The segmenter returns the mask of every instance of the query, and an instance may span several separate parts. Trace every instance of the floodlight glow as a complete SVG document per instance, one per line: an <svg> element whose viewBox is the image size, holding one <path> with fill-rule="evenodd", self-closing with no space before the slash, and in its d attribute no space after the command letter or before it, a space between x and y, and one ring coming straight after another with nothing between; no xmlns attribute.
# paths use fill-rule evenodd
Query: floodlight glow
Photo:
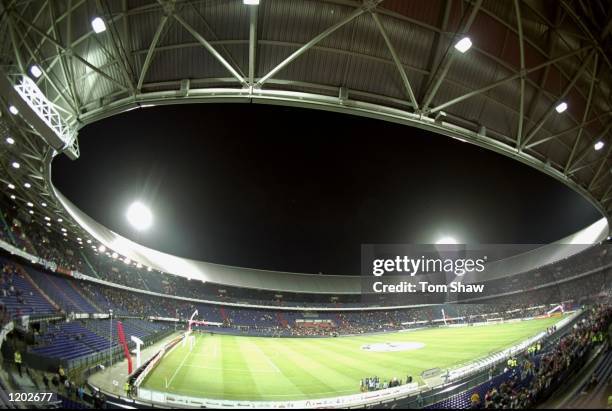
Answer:
<svg viewBox="0 0 612 411"><path fill-rule="evenodd" d="M92 20L91 24L94 31L97 34L104 32L106 30L106 26L104 21L99 17L97 17Z"/></svg>
<svg viewBox="0 0 612 411"><path fill-rule="evenodd" d="M34 211L33 210L29 210L29 213L33 215L34 213Z"/></svg>
<svg viewBox="0 0 612 411"><path fill-rule="evenodd" d="M30 187L31 189L31 184L27 182L25 184L24 182L24 187L29 189Z"/></svg>
<svg viewBox="0 0 612 411"><path fill-rule="evenodd" d="M19 111L15 106L11 105L10 107L9 105L9 112L14 115L16 115L20 112Z"/></svg>
<svg viewBox="0 0 612 411"><path fill-rule="evenodd" d="M106 247L104 245L100 245L98 248L99 251L103 253L106 251Z"/></svg>
<svg viewBox="0 0 612 411"><path fill-rule="evenodd" d="M63 221L63 219L62 218L58 218L57 221L58 223L62 223Z"/></svg>
<svg viewBox="0 0 612 411"><path fill-rule="evenodd" d="M448 236L445 236L436 241L436 244L458 244L457 240L452 237Z"/></svg>
<svg viewBox="0 0 612 411"><path fill-rule="evenodd" d="M133 202L127 210L126 217L129 223L136 229L140 231L148 229L152 225L153 217L151 212L148 207L143 204L139 202Z"/></svg>
<svg viewBox="0 0 612 411"><path fill-rule="evenodd" d="M14 199L15 201L16 197L15 195L11 195L10 197L13 201Z"/></svg>
<svg viewBox="0 0 612 411"><path fill-rule="evenodd" d="M595 143L594 148L597 151L601 150L604 146L604 143L601 141L599 141Z"/></svg>
<svg viewBox="0 0 612 411"><path fill-rule="evenodd" d="M33 207L33 203L31 202L27 202L27 206L29 207Z"/></svg>
<svg viewBox="0 0 612 411"><path fill-rule="evenodd" d="M562 102L556 106L555 109L559 114L562 113L567 110L568 106L567 103L563 102Z"/></svg>
<svg viewBox="0 0 612 411"><path fill-rule="evenodd" d="M47 221L50 221L50 218L47 216L46 216L43 218Z"/></svg>
<svg viewBox="0 0 612 411"><path fill-rule="evenodd" d="M112 258L115 259L119 258L118 257L118 254L115 252L112 253Z"/></svg>
<svg viewBox="0 0 612 411"><path fill-rule="evenodd" d="M8 186L9 189L15 189L15 185L11 183L9 183Z"/></svg>
<svg viewBox="0 0 612 411"><path fill-rule="evenodd" d="M39 66L35 65L32 65L30 69L30 73L36 78L38 78L43 74L42 71Z"/></svg>
<svg viewBox="0 0 612 411"><path fill-rule="evenodd" d="M243 4L246 5L259 5L259 0L243 0Z"/></svg>
<svg viewBox="0 0 612 411"><path fill-rule="evenodd" d="M19 163L15 161L15 162L12 163L12 167L16 169L19 169L20 167L20 163Z"/></svg>
<svg viewBox="0 0 612 411"><path fill-rule="evenodd" d="M459 52L464 53L470 49L472 45L472 43L469 37L464 37L456 43L454 47L459 51Z"/></svg>
<svg viewBox="0 0 612 411"><path fill-rule="evenodd" d="M15 142L15 141L12 137L8 137L7 136L6 141L9 145L13 145Z"/></svg>
<svg viewBox="0 0 612 411"><path fill-rule="evenodd" d="M41 205L43 207L47 207L47 203L46 202L42 202Z"/></svg>

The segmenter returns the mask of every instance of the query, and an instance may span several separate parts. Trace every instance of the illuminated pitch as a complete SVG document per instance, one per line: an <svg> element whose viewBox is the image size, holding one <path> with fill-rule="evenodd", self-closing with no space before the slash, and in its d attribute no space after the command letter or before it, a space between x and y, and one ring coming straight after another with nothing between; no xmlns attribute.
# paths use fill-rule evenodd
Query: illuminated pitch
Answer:
<svg viewBox="0 0 612 411"><path fill-rule="evenodd" d="M508 348L537 334L558 321L559 317L480 327L439 328L351 337L325 338L265 338L202 334L196 334L195 346L191 349L190 344L180 344L163 359L144 382L143 388L193 397L239 400L299 400L355 394L360 392L360 379L377 376L384 381L396 377L404 382L409 374L417 383L424 383L420 376L423 371L437 367L444 369L451 368Z"/></svg>

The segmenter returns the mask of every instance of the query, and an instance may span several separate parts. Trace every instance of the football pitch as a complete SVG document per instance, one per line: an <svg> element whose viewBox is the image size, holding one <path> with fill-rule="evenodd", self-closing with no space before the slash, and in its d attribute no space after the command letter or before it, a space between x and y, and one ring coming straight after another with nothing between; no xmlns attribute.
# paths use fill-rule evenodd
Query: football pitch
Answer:
<svg viewBox="0 0 612 411"><path fill-rule="evenodd" d="M197 334L194 348L181 343L166 355L144 382L143 388L194 397L235 400L299 400L355 394L359 392L360 379L377 375L383 381L396 377L404 382L409 374L422 384L421 371L437 367L444 369L459 365L507 348L536 334L557 322L559 317L479 327L433 328L413 331L331 338L274 338Z"/></svg>

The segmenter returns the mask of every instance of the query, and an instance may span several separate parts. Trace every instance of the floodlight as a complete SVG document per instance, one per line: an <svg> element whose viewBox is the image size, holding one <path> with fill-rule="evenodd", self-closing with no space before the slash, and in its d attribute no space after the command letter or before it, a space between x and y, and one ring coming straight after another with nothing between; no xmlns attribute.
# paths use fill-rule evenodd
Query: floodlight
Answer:
<svg viewBox="0 0 612 411"><path fill-rule="evenodd" d="M46 202L42 202L41 205L43 207L47 207L47 203Z"/></svg>
<svg viewBox="0 0 612 411"><path fill-rule="evenodd" d="M24 182L24 187L29 189L30 187L31 189L31 184L27 182L25 184Z"/></svg>
<svg viewBox="0 0 612 411"><path fill-rule="evenodd" d="M118 258L118 254L115 252L113 252L111 256L113 259L117 259Z"/></svg>
<svg viewBox="0 0 612 411"><path fill-rule="evenodd" d="M458 241L454 238L449 236L445 236L436 241L436 244L458 244Z"/></svg>
<svg viewBox="0 0 612 411"><path fill-rule="evenodd" d="M35 65L34 65L30 67L30 73L36 78L38 78L43 74L42 71L39 66Z"/></svg>
<svg viewBox="0 0 612 411"><path fill-rule="evenodd" d="M20 112L19 111L15 106L11 105L10 107L9 105L9 112L14 115L16 115Z"/></svg>
<svg viewBox="0 0 612 411"><path fill-rule="evenodd" d="M100 245L98 248L99 251L103 253L106 251L106 247L104 245Z"/></svg>
<svg viewBox="0 0 612 411"><path fill-rule="evenodd" d="M469 37L464 37L456 43L454 47L459 51L459 52L464 53L470 49L472 45L472 43Z"/></svg>
<svg viewBox="0 0 612 411"><path fill-rule="evenodd" d="M19 169L20 167L20 163L19 163L15 161L15 162L12 163L12 167L16 169Z"/></svg>
<svg viewBox="0 0 612 411"><path fill-rule="evenodd" d="M15 141L12 137L8 137L7 136L6 141L9 145L13 145L15 142Z"/></svg>
<svg viewBox="0 0 612 411"><path fill-rule="evenodd" d="M34 211L33 210L29 210L29 213L33 215L34 213Z"/></svg>
<svg viewBox="0 0 612 411"><path fill-rule="evenodd" d="M153 217L151 212L148 207L140 202L133 202L127 210L126 217L129 223L136 229L140 231L148 229L152 225Z"/></svg>
<svg viewBox="0 0 612 411"><path fill-rule="evenodd" d="M63 219L62 218L58 218L57 221L58 223L62 223L63 221Z"/></svg>
<svg viewBox="0 0 612 411"><path fill-rule="evenodd" d="M106 26L104 21L101 17L97 17L92 20L91 24L94 31L97 34L104 32L106 30Z"/></svg>
<svg viewBox="0 0 612 411"><path fill-rule="evenodd" d="M31 202L27 202L27 206L29 207L33 207L33 203Z"/></svg>
<svg viewBox="0 0 612 411"><path fill-rule="evenodd" d="M15 185L11 183L9 183L8 186L9 189L15 189Z"/></svg>
<svg viewBox="0 0 612 411"><path fill-rule="evenodd" d="M15 195L11 195L10 197L13 201L14 199L15 201L16 197Z"/></svg>
<svg viewBox="0 0 612 411"><path fill-rule="evenodd" d="M555 108L555 109L559 114L562 113L567 110L568 106L566 102L560 102Z"/></svg>
<svg viewBox="0 0 612 411"><path fill-rule="evenodd" d="M601 141L599 141L595 143L594 148L597 151L601 150L604 146L604 143Z"/></svg>

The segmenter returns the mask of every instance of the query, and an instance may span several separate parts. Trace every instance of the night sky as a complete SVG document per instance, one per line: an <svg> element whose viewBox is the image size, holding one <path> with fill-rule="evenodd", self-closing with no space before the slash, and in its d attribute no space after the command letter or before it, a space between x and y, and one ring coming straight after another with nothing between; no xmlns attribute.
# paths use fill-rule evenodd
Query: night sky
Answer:
<svg viewBox="0 0 612 411"><path fill-rule="evenodd" d="M80 132L81 159L73 162L61 155L53 164L53 183L76 205L109 228L153 248L182 256L231 265L308 273L359 274L361 243L431 243L448 234L465 243L544 243L557 240L597 220L600 216L588 202L557 181L513 160L472 145L405 126L335 113L252 104L196 104L138 109L89 125ZM155 216L154 228L141 235L128 228L124 210L137 198L149 204Z"/></svg>

